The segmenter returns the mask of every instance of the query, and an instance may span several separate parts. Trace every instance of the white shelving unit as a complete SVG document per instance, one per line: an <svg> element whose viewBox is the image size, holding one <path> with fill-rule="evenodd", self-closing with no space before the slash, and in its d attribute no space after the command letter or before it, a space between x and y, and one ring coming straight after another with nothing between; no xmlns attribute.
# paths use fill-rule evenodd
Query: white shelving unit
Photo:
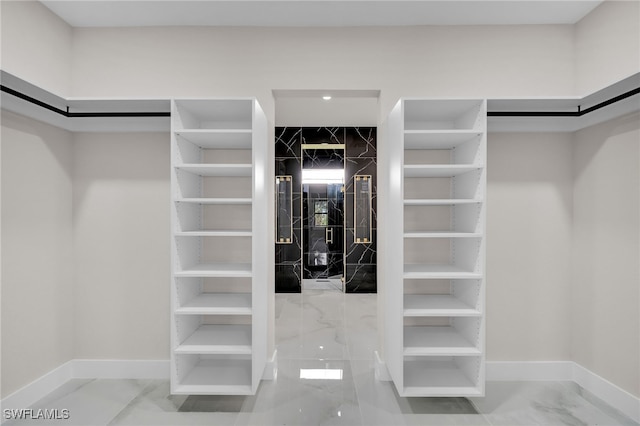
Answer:
<svg viewBox="0 0 640 426"><path fill-rule="evenodd" d="M171 154L172 210L171 389L172 394L247 395L255 393L265 368L267 357L267 288L268 265L265 254L269 246L268 202L267 147L267 122L263 112L255 99L172 100L172 150Z"/></svg>
<svg viewBox="0 0 640 426"><path fill-rule="evenodd" d="M486 123L486 100L453 100L401 99L391 112L387 125L388 138L380 157L385 157L383 190L386 201L382 215L386 218L384 266L385 342L385 362L400 396L484 396L485 365L484 332L485 256Z"/></svg>

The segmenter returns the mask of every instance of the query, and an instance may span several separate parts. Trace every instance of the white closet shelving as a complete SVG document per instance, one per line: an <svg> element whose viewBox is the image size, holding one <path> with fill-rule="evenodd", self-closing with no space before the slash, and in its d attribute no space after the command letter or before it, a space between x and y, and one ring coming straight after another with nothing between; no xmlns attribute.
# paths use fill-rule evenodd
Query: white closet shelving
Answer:
<svg viewBox="0 0 640 426"><path fill-rule="evenodd" d="M267 174L267 125L265 116L256 99L197 99L172 101L172 148L171 152L172 210L172 262L171 393L176 394L207 394L246 395L255 393L265 368L267 356L267 262L264 254L268 248L268 192L264 185L269 181Z"/></svg>
<svg viewBox="0 0 640 426"><path fill-rule="evenodd" d="M387 122L388 142L384 147L386 207L383 214L387 223L384 273L385 335L385 360L391 376L401 396L480 396L484 394L485 359L484 342L486 137L486 100L453 100L401 99L392 111Z"/></svg>

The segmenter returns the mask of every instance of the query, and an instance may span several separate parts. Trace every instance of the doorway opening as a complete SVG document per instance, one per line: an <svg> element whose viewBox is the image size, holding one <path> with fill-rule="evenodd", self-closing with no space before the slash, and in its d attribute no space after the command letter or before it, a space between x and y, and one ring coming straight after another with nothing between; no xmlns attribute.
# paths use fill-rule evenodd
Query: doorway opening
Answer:
<svg viewBox="0 0 640 426"><path fill-rule="evenodd" d="M376 213L377 185L376 127L276 127L275 138L276 224L275 289L276 293L300 293L304 289L322 289L352 293L375 293L377 289L377 218Z"/></svg>
<svg viewBox="0 0 640 426"><path fill-rule="evenodd" d="M380 109L380 90L273 89L275 108L274 149L276 193L275 293L301 293L303 289L315 286L348 293L377 293L377 131Z"/></svg>
<svg viewBox="0 0 640 426"><path fill-rule="evenodd" d="M302 144L302 189L302 233L303 261L302 270L303 274L302 289L331 290L344 292L344 249L345 245L344 184L345 148L343 144Z"/></svg>

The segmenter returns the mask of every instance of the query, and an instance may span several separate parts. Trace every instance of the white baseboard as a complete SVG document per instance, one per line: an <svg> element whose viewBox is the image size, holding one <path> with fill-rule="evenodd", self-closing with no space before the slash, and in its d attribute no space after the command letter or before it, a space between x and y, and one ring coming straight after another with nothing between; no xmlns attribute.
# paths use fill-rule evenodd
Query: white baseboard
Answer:
<svg viewBox="0 0 640 426"><path fill-rule="evenodd" d="M277 357L277 348L273 353L270 359L268 359L266 363L265 368L263 375L262 380L275 380L277 376L277 370L278 366Z"/></svg>
<svg viewBox="0 0 640 426"><path fill-rule="evenodd" d="M587 369L579 364L573 363L573 381L583 388L587 390L597 397L626 415L640 424L640 399Z"/></svg>
<svg viewBox="0 0 640 426"><path fill-rule="evenodd" d="M507 361L503 362L489 361L486 364L486 375L487 381L572 381L635 421L640 423L640 399L582 366L572 361L551 361L513 362Z"/></svg>
<svg viewBox="0 0 640 426"><path fill-rule="evenodd" d="M571 361L527 362L501 362L486 362L486 377L488 381L572 381L635 421L640 423L640 399L587 369ZM27 408L69 380L82 378L123 379L168 379L170 374L170 360L85 360L80 359L70 361L58 367L0 401L0 412L5 408ZM390 380L386 365L375 352L375 375L378 380L386 381ZM268 380L274 379L277 373L277 350L267 362L263 379Z"/></svg>
<svg viewBox="0 0 640 426"><path fill-rule="evenodd" d="M392 381L392 379L385 362L382 359L378 351L374 351L374 375L376 380L381 381Z"/></svg>
<svg viewBox="0 0 640 426"><path fill-rule="evenodd" d="M72 379L168 379L170 371L170 360L88 360L76 359L65 363L8 396L0 401L0 414L5 409L13 409L28 408L45 396ZM6 421L2 415L2 424Z"/></svg>
<svg viewBox="0 0 640 426"><path fill-rule="evenodd" d="M573 366L575 363L571 361L486 361L486 381L573 381Z"/></svg>
<svg viewBox="0 0 640 426"><path fill-rule="evenodd" d="M14 409L27 408L40 399L53 391L65 383L73 377L73 359L54 369L20 389L11 394L0 401L0 413L4 413L3 409ZM2 416L2 422L5 422L4 416Z"/></svg>
<svg viewBox="0 0 640 426"><path fill-rule="evenodd" d="M73 364L73 379L168 379L170 376L170 360L105 360L83 359L72 360Z"/></svg>

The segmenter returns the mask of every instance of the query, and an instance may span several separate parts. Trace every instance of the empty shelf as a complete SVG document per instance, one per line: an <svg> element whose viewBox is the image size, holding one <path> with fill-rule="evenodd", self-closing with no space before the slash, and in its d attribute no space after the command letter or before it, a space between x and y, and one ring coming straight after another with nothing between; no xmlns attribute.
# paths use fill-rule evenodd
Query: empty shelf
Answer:
<svg viewBox="0 0 640 426"><path fill-rule="evenodd" d="M404 387L402 396L481 396L482 392L481 388L466 377L464 373L459 369L453 361L439 361L432 360L428 361L404 361Z"/></svg>
<svg viewBox="0 0 640 426"><path fill-rule="evenodd" d="M438 205L445 205L468 204L475 204L483 202L479 199L405 199L404 202L405 205L421 206Z"/></svg>
<svg viewBox="0 0 640 426"><path fill-rule="evenodd" d="M252 204L252 198L179 198L174 201L182 203L203 204L220 204L233 205Z"/></svg>
<svg viewBox="0 0 640 426"><path fill-rule="evenodd" d="M252 315L251 294L247 293L202 293L192 299L175 310L175 314L212 315Z"/></svg>
<svg viewBox="0 0 640 426"><path fill-rule="evenodd" d="M175 350L175 354L210 354L251 355L251 325L201 325L196 331L182 342Z"/></svg>
<svg viewBox="0 0 640 426"><path fill-rule="evenodd" d="M452 279L458 279L473 278L477 279L482 278L482 274L478 272L469 271L454 265L434 265L412 264L404 264L404 278L411 279L429 278Z"/></svg>
<svg viewBox="0 0 640 426"><path fill-rule="evenodd" d="M404 328L404 356L457 356L480 355L480 350L457 331L454 327L448 326L410 326Z"/></svg>
<svg viewBox="0 0 640 426"><path fill-rule="evenodd" d="M404 238L482 238L482 233L466 232L438 231L437 231L432 232L407 232L404 234Z"/></svg>
<svg viewBox="0 0 640 426"><path fill-rule="evenodd" d="M463 302L452 295L433 295L411 294L404 294L404 317L441 316L481 316L482 314L479 310Z"/></svg>
<svg viewBox="0 0 640 426"><path fill-rule="evenodd" d="M480 169L480 166L470 165L404 165L404 176L407 178L421 178L452 177L475 171Z"/></svg>
<svg viewBox="0 0 640 426"><path fill-rule="evenodd" d="M176 169L202 176L209 177L233 177L252 176L252 164L183 164L175 166Z"/></svg>
<svg viewBox="0 0 640 426"><path fill-rule="evenodd" d="M252 145L252 131L247 129L223 129L219 130L213 129L193 129L191 130L185 130L175 131L176 135L196 145L206 149L251 149Z"/></svg>
<svg viewBox="0 0 640 426"><path fill-rule="evenodd" d="M225 359L201 359L174 388L172 393L179 394L200 394L211 395L215 394L228 395L247 395L252 394L251 379L251 360Z"/></svg>
<svg viewBox="0 0 640 426"><path fill-rule="evenodd" d="M451 130L447 131L439 130L407 130L404 134L404 146L406 150L431 149L451 149L461 144L481 136L481 132L473 130Z"/></svg>
<svg viewBox="0 0 640 426"><path fill-rule="evenodd" d="M182 236L205 237L251 237L253 232L246 230L201 230L199 231L189 231L177 232L173 234L176 236Z"/></svg>
<svg viewBox="0 0 640 426"><path fill-rule="evenodd" d="M175 271L174 276L177 277L252 277L252 271L251 264L200 264L181 270Z"/></svg>

